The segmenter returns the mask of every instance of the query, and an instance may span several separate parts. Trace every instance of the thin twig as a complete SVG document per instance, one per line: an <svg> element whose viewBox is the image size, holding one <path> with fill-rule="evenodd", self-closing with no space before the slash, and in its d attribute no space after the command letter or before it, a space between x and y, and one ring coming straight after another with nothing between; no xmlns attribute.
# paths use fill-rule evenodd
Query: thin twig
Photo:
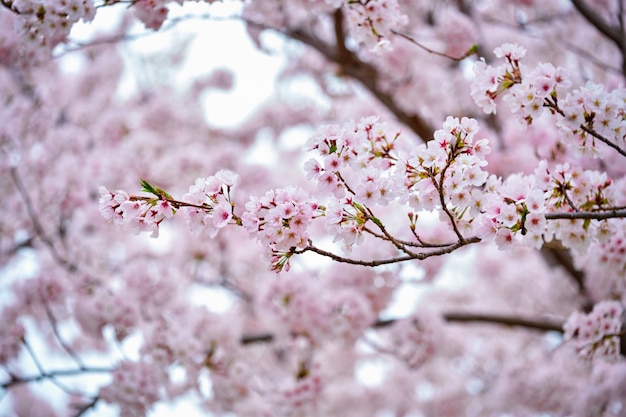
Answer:
<svg viewBox="0 0 626 417"><path fill-rule="evenodd" d="M92 408L94 408L97 403L100 399L97 395L88 403L81 407L77 409L77 413L73 416L76 417L80 417Z"/></svg>
<svg viewBox="0 0 626 417"><path fill-rule="evenodd" d="M64 341L59 332L58 327L58 323L45 299L44 300L42 296L42 301L53 331L57 339L60 344L64 349L72 358L76 363L80 369L84 369L85 366L81 359L75 351Z"/></svg>
<svg viewBox="0 0 626 417"><path fill-rule="evenodd" d="M9 171L16 187L26 207L27 212L31 221L36 234L41 240L47 248L53 259L60 265L70 272L76 272L77 266L73 263L69 261L60 254L56 248L52 240L47 236L36 212L29 194L18 172L16 167L11 167Z"/></svg>
<svg viewBox="0 0 626 417"><path fill-rule="evenodd" d="M293 254L301 254L307 252L313 252L331 259L337 262L372 267L403 262L411 260L423 260L435 256L439 256L450 253L460 248L471 244L480 242L482 240L477 237L471 237L450 245L444 248L440 248L425 252L415 253L411 255L400 256L391 258L367 261L343 257L317 247L309 243L309 245L301 249L297 249L292 251Z"/></svg>
<svg viewBox="0 0 626 417"><path fill-rule="evenodd" d="M461 61L477 52L477 46L474 46L468 50L465 54L459 57L455 57L441 52L439 52L427 47L410 36L404 33L399 32L394 30L391 30L392 33L400 37L405 39L427 52L450 60L457 61Z"/></svg>
<svg viewBox="0 0 626 417"><path fill-rule="evenodd" d="M42 375L47 373L41 362L38 358L33 349L28 342L24 339L22 341L33 362L40 373ZM69 395L79 395L81 394L66 386L53 377L49 380L61 390Z"/></svg>
<svg viewBox="0 0 626 417"><path fill-rule="evenodd" d="M84 369L80 369L58 370L45 372L39 373L41 374L25 377L13 377L9 380L0 384L0 388L5 389L18 385L23 384L61 377L66 377L77 376L90 373L110 373L114 371L114 368L94 367L85 367Z"/></svg>

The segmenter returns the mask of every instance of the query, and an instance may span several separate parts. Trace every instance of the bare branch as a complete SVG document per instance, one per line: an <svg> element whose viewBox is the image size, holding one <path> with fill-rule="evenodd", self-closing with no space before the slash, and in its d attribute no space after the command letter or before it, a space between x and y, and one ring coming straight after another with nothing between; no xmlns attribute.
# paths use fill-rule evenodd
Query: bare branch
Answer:
<svg viewBox="0 0 626 417"><path fill-rule="evenodd" d="M622 72L625 77L626 75L626 37L623 31L622 13L623 7L620 3L620 15L618 18L621 27L613 27L589 6L588 6L584 0L572 0L572 3L579 13L602 34L610 40L614 42L619 49L622 56Z"/></svg>
<svg viewBox="0 0 626 417"><path fill-rule="evenodd" d="M95 407L95 406L100 399L97 395L88 403L78 409L76 415L75 413L74 417L80 417L86 413L86 412Z"/></svg>
<svg viewBox="0 0 626 417"><path fill-rule="evenodd" d="M342 73L358 81L378 99L400 122L405 124L425 142L432 139L434 129L420 116L415 114L411 115L400 108L390 94L380 89L377 82L379 75L375 67L361 60L352 52L347 49L343 48L340 55L336 46L332 47L326 44L312 34L302 28L292 29L276 29L254 21L244 20L247 24L258 28L277 31L287 37L298 41L314 49L330 61L335 63L341 67ZM335 23L339 20L336 16ZM342 31L336 28L336 32Z"/></svg>
<svg viewBox="0 0 626 417"><path fill-rule="evenodd" d="M85 368L84 364L81 359L75 351L64 341L59 332L58 327L58 323L52 312L49 307L46 301L42 297L42 302L51 325L53 332L59 343L65 350L73 359L79 367L81 369Z"/></svg>
<svg viewBox="0 0 626 417"><path fill-rule="evenodd" d="M53 259L60 265L70 272L74 272L77 270L77 266L73 263L69 261L59 253L51 239L47 236L36 212L29 194L15 166L10 168L10 173L14 183L26 207L27 212L31 221L36 234L41 240L47 248Z"/></svg>
<svg viewBox="0 0 626 417"><path fill-rule="evenodd" d="M614 42L621 49L624 43L624 38L622 33L618 29L611 26L607 22L582 0L572 0L572 3L580 14L599 31L605 36Z"/></svg>
<svg viewBox="0 0 626 417"><path fill-rule="evenodd" d="M79 376L84 374L95 373L110 373L114 371L114 368L96 367L86 367L82 369L54 370L56 371L41 372L40 374L26 377L16 377L12 376L9 380L3 383L0 383L0 388L5 389L18 385L61 377Z"/></svg>
<svg viewBox="0 0 626 417"><path fill-rule="evenodd" d="M412 37L406 34L393 30L392 29L392 33L400 37L405 39L427 52L453 61L461 61L470 56L475 54L478 49L477 45L472 46L464 55L457 57L452 56L441 52L436 51L427 47L416 40Z"/></svg>
<svg viewBox="0 0 626 417"><path fill-rule="evenodd" d="M331 259L337 262L342 263L372 267L397 263L413 260L423 260L433 256L439 256L450 253L464 246L471 244L480 242L482 240L477 237L471 237L442 248L434 249L430 251L417 253L410 255L400 256L391 258L367 261L343 257L317 247L313 246L311 242L305 248L292 250L292 254L301 254L307 252L313 252Z"/></svg>
<svg viewBox="0 0 626 417"><path fill-rule="evenodd" d="M626 218L626 209L614 210L610 209L605 211L586 211L570 212L548 213L547 212L545 216L547 220L570 219L568 220L578 219L599 220L603 220L615 218Z"/></svg>
<svg viewBox="0 0 626 417"><path fill-rule="evenodd" d="M563 323L548 320L524 318L516 316L492 314L485 314L465 312L445 312L441 314L445 321L452 323L473 323L490 324L525 328L525 329L543 332L551 331L563 333ZM275 336L270 333L259 333L252 335L244 335L241 339L242 345L249 345L257 343L270 343L275 340ZM388 327L400 319L381 319L372 324L371 328L381 328Z"/></svg>
<svg viewBox="0 0 626 417"><path fill-rule="evenodd" d="M485 314L450 312L443 315L445 320L451 322L476 323L490 323L508 326L521 327L533 330L542 331L553 331L563 333L563 324L544 320L528 319L512 316Z"/></svg>

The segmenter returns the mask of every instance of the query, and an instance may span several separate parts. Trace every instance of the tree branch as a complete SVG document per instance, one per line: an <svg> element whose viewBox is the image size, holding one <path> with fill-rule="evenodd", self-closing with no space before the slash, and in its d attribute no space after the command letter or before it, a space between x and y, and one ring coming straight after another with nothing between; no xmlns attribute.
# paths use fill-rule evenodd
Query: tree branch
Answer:
<svg viewBox="0 0 626 417"><path fill-rule="evenodd" d="M100 399L97 395L90 402L79 408L78 408L76 413L74 417L79 417L83 416L86 412L95 407L97 403Z"/></svg>
<svg viewBox="0 0 626 417"><path fill-rule="evenodd" d="M520 327L541 332L551 331L563 333L563 323L546 320L522 318L515 316L458 312L444 312L442 315L445 321L452 323L482 323L506 326ZM272 333L256 333L258 334L244 335L241 339L241 344L245 345L249 345L257 343L270 343L274 341L275 337ZM372 324L371 328L382 328L387 327L395 323L399 319L381 319Z"/></svg>
<svg viewBox="0 0 626 417"><path fill-rule="evenodd" d="M471 244L480 242L482 240L477 237L472 237L470 238L465 238L461 241L457 242L446 247L434 249L430 251L417 253L413 253L410 255L400 256L391 258L367 261L353 259L340 256L312 245L311 243L307 246L301 249L295 249L290 253L295 254L301 254L307 252L313 252L331 259L337 262L370 267L374 267L384 265L403 262L410 260L423 260L433 256L439 256L450 253L464 246Z"/></svg>
<svg viewBox="0 0 626 417"><path fill-rule="evenodd" d="M562 323L553 322L549 321L523 318L511 316L484 314L468 313L450 312L443 315L444 319L449 322L476 323L488 323L508 326L521 327L533 330L542 331L553 331L563 333Z"/></svg>
<svg viewBox="0 0 626 417"><path fill-rule="evenodd" d="M77 376L79 375L91 373L110 373L114 371L114 369L101 367L87 367L80 369L58 370L54 371L42 372L40 374L26 377L16 377L12 376L8 381L0 384L0 388L5 389L18 385L23 384L61 377Z"/></svg>
<svg viewBox="0 0 626 417"><path fill-rule="evenodd" d="M624 32L618 28L612 26L607 22L604 19L582 0L572 0L572 3L578 12L592 25L602 34L609 39L614 42L619 49L622 55L622 72L625 77L626 75L626 38ZM619 16L620 22L623 17Z"/></svg>
<svg viewBox="0 0 626 417"><path fill-rule="evenodd" d="M425 142L432 139L434 129L422 118L418 115L407 113L398 106L392 96L378 87L377 82L379 74L375 67L361 60L351 51L345 47L341 14L335 14L334 18L335 26L335 34L339 37L335 46L331 47L307 31L301 28L293 29L279 29L267 26L263 24L249 20L243 20L248 24L257 28L277 31L287 37L298 41L314 49L330 61L340 66L343 74L358 81L402 123L407 126Z"/></svg>
<svg viewBox="0 0 626 417"><path fill-rule="evenodd" d="M572 220L576 219L599 220L603 220L615 218L626 218L626 209L610 209L612 210L600 211L585 211L569 212L547 213L545 215L546 220L552 220L565 219Z"/></svg>
<svg viewBox="0 0 626 417"><path fill-rule="evenodd" d="M17 190L21 197L26 207L26 210L31 221L36 234L41 240L47 248L53 259L60 265L70 272L76 272L77 266L63 257L58 251L52 241L45 232L43 227L39 221L38 215L35 211L34 207L27 190L21 179L16 167L11 167L9 171Z"/></svg>

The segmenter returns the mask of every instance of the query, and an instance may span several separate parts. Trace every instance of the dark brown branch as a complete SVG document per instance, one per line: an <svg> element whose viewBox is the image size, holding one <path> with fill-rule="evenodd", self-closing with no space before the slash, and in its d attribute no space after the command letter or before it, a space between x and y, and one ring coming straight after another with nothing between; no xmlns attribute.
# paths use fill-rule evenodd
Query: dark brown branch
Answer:
<svg viewBox="0 0 626 417"><path fill-rule="evenodd" d="M379 74L375 67L359 59L354 53L344 46L328 45L307 31L301 28L295 29L276 29L254 21L244 20L247 24L258 28L277 31L287 37L298 41L314 49L330 61L335 63L341 67L342 74L350 77L358 81L402 123L407 126L425 142L432 139L434 129L422 118L418 115L409 114L399 107L392 96L380 89L377 83ZM337 26L334 31L341 37L336 41L343 42L344 38L342 26ZM336 25L343 24L340 15L335 15L334 20Z"/></svg>
<svg viewBox="0 0 626 417"><path fill-rule="evenodd" d="M618 29L611 26L607 22L582 0L572 0L572 3L579 13L601 33L612 41L621 48L624 43L624 38L622 33Z"/></svg>
<svg viewBox="0 0 626 417"><path fill-rule="evenodd" d="M610 40L614 42L619 49L622 56L622 72L625 77L626 75L626 37L623 31L623 28L617 28L612 26L607 22L589 6L588 6L584 0L572 0L572 3L578 12L592 25L602 34ZM623 17L619 16L620 22Z"/></svg>
<svg viewBox="0 0 626 417"><path fill-rule="evenodd" d="M514 316L491 314L485 314L458 312L444 312L442 315L445 321L453 323L475 323L490 324L525 328L529 330L533 330L542 332L553 331L563 333L563 323L545 320L522 318ZM246 335L241 338L242 345L249 345L257 343L270 343L274 341L275 337L272 333L260 333L252 335ZM395 323L399 319L381 319L372 324L371 328L382 328L387 327Z"/></svg>
<svg viewBox="0 0 626 417"><path fill-rule="evenodd" d="M88 403L79 408L74 416L75 417L79 417L83 416L86 412L95 407L97 403L100 399L97 395Z"/></svg>
<svg viewBox="0 0 626 417"><path fill-rule="evenodd" d="M576 269L573 257L571 252L563 247L558 241L553 241L548 244L544 244L540 251L541 254L550 267L558 266L562 267L567 272L569 276L575 283L578 288L578 292L582 298L581 303L581 309L586 312L590 312L592 310L594 302L585 284L586 278L583 271Z"/></svg>
<svg viewBox="0 0 626 417"><path fill-rule="evenodd" d="M518 317L501 315L482 314L470 313L460 313L450 312L443 315L444 319L449 322L476 323L487 323L526 328L531 330L563 332L563 324L544 320L527 319Z"/></svg>
<svg viewBox="0 0 626 417"><path fill-rule="evenodd" d="M301 254L307 252L313 252L331 259L337 262L370 267L373 267L403 262L411 260L423 260L433 256L439 256L450 253L464 246L471 244L480 242L482 240L477 237L470 237L472 238L467 238L446 247L440 248L425 252L415 253L411 255L400 256L391 258L367 261L343 257L317 247L310 244L304 248L295 250L292 251L292 254Z"/></svg>
<svg viewBox="0 0 626 417"><path fill-rule="evenodd" d="M82 369L56 370L57 371L41 372L40 374L26 377L16 377L12 376L9 380L3 383L0 383L0 388L5 389L18 385L35 382L37 382L48 379L53 379L61 377L66 377L77 376L90 373L110 373L115 370L111 368L97 367L86 367Z"/></svg>
<svg viewBox="0 0 626 417"><path fill-rule="evenodd" d="M596 211L561 212L557 213L546 213L545 217L548 220L552 220L565 219L572 220L576 219L599 220L603 220L615 218L626 218L626 209L620 209L616 210Z"/></svg>
<svg viewBox="0 0 626 417"><path fill-rule="evenodd" d="M17 10L13 8L13 2L9 0L1 0L0 3L3 6L12 12L16 14L21 14Z"/></svg>
<svg viewBox="0 0 626 417"><path fill-rule="evenodd" d="M581 129L584 131L588 134L599 140L609 146L615 150L623 156L626 157L626 151L625 151L617 145L601 135L595 131L595 130L583 125L581 125Z"/></svg>

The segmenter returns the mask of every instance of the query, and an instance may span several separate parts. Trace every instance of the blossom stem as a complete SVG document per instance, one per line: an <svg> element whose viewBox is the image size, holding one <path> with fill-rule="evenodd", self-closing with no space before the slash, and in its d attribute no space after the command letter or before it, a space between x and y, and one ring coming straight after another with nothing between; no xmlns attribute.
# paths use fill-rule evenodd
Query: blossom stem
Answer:
<svg viewBox="0 0 626 417"><path fill-rule="evenodd" d="M626 209L618 209L620 210L590 211L566 212L546 213L545 217L547 220L568 219L578 219L601 220L609 219L614 218L626 218Z"/></svg>

